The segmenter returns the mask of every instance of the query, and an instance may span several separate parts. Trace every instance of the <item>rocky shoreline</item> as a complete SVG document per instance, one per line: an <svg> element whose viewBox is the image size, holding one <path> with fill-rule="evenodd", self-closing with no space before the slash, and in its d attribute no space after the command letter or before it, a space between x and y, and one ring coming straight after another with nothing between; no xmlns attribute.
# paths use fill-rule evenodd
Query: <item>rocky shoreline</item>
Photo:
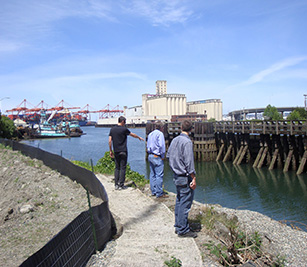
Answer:
<svg viewBox="0 0 307 267"><path fill-rule="evenodd" d="M24 156L21 153L0 147L0 179L1 189L0 211L1 221L0 225L1 243L0 260L6 266L17 266L48 242L51 238L83 211L88 209L88 205L85 190L79 185L73 182L67 177L63 176L47 167L40 161ZM296 230L259 213L246 210L237 210L227 209L216 205L212 208L217 212L237 217L241 229L248 233L258 232L262 238L263 249L269 254L285 258L285 266L307 266L307 232ZM88 266L107 266L108 258L112 257L116 248L116 240L108 243L104 251L93 256ZM208 262L212 262L212 254L202 245L212 239L203 227L199 232L199 237L195 240L204 257L204 266L208 266ZM191 216L195 216L202 212L203 208L210 206L195 202L192 207ZM170 197L159 202L172 210L174 206L174 194L169 193ZM100 200L92 196L92 205L101 204ZM143 193L149 195L148 187ZM211 266L220 266L215 261Z"/></svg>

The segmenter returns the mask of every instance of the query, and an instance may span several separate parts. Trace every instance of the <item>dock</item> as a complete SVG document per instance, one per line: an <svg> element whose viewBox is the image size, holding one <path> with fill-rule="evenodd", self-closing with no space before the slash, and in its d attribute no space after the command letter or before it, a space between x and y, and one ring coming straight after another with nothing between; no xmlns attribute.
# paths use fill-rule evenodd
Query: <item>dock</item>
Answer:
<svg viewBox="0 0 307 267"><path fill-rule="evenodd" d="M307 125L306 121L286 121L231 121L209 122L193 122L193 130L190 136L193 143L195 160L200 161L214 161L231 162L235 165L246 164L251 164L255 168L267 167L270 171L275 168L279 168L286 172L293 169L298 175L306 171L307 151ZM179 135L181 131L179 122L167 123L164 128L164 132L166 148L168 148L173 138ZM146 140L148 135L154 128L154 123L146 123Z"/></svg>

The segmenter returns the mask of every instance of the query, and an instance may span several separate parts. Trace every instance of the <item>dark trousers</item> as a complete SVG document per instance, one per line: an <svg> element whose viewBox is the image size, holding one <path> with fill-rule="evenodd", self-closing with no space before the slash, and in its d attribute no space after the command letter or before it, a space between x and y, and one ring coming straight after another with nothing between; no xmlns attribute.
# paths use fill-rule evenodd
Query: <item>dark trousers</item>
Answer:
<svg viewBox="0 0 307 267"><path fill-rule="evenodd" d="M121 187L124 185L125 179L126 170L127 160L127 152L115 152L114 156L115 160L115 175L114 173L115 179L115 185L117 185Z"/></svg>

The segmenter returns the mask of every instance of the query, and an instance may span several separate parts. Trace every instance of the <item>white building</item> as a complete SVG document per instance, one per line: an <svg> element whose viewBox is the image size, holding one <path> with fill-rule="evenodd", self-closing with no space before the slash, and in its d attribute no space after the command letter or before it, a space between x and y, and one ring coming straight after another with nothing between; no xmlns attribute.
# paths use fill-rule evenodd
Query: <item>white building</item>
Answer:
<svg viewBox="0 0 307 267"><path fill-rule="evenodd" d="M222 113L223 109L223 105L221 100L219 99L209 99L207 100L203 100L188 102L187 105L187 112L197 112L197 114L207 114L207 118L208 120L213 118L217 120L217 121L221 121L223 119L223 115Z"/></svg>
<svg viewBox="0 0 307 267"><path fill-rule="evenodd" d="M223 119L222 108L222 101L219 99L213 99L187 102L185 94L167 94L167 80L156 80L156 95L148 94L142 94L142 106L124 107L124 114L127 124L141 124L151 120L161 120L170 122L173 115L186 115L187 113L206 114L208 119L214 118L219 121ZM117 124L117 118L111 118L107 119L102 119L98 120L97 124Z"/></svg>
<svg viewBox="0 0 307 267"><path fill-rule="evenodd" d="M156 83L156 94L159 95L163 95L167 94L167 81L165 80L157 80Z"/></svg>
<svg viewBox="0 0 307 267"><path fill-rule="evenodd" d="M186 97L184 94L168 94L152 96L148 94L143 94L142 97L142 101L143 115L146 116L168 116L170 121L170 119L172 115L182 115L186 114L187 110L187 106Z"/></svg>

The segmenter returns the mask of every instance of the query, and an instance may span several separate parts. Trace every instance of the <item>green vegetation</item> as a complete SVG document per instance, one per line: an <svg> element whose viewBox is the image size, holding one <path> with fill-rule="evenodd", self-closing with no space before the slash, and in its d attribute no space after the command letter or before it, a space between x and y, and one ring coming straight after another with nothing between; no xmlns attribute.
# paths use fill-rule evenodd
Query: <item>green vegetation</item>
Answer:
<svg viewBox="0 0 307 267"><path fill-rule="evenodd" d="M4 116L0 116L0 137L10 139L17 136L16 128L13 121L8 118L9 117Z"/></svg>
<svg viewBox="0 0 307 267"><path fill-rule="evenodd" d="M266 120L283 120L283 118L281 114L280 114L275 106L268 105L265 110L264 109L263 115Z"/></svg>
<svg viewBox="0 0 307 267"><path fill-rule="evenodd" d="M115 168L115 164L114 159L110 158L109 152L106 152L104 156L105 157L100 158L95 166L93 166L95 174L96 173L106 174L110 175L114 173ZM126 180L129 181L133 181L138 188L142 188L149 182L145 177L144 175L139 174L139 173L132 170L129 164L127 164L126 173ZM75 164L79 166L89 170L92 171L92 168L90 163L79 161L71 161Z"/></svg>
<svg viewBox="0 0 307 267"><path fill-rule="evenodd" d="M5 146L4 144L0 143L0 149L5 149L12 150L12 147L10 146Z"/></svg>
<svg viewBox="0 0 307 267"><path fill-rule="evenodd" d="M219 241L213 242L213 241L203 244L210 252L216 258L218 262L224 266L234 266L242 264L250 260L256 260L259 262L268 263L268 266L284 266L284 258L279 257L274 261L271 255L265 254L261 249L262 239L259 233L255 232L252 234L248 234L240 230L237 217L236 216L228 217L227 214L216 212L213 207L206 207L201 214L197 215L193 223L198 223L204 226L209 232L207 232Z"/></svg>
<svg viewBox="0 0 307 267"><path fill-rule="evenodd" d="M165 265L169 267L181 267L182 265L182 264L181 260L176 258L177 257L172 256L171 258L172 259L168 261L168 260L164 262Z"/></svg>
<svg viewBox="0 0 307 267"><path fill-rule="evenodd" d="M304 108L300 108L298 107L292 111L287 118L287 120L306 120L307 118L307 112Z"/></svg>

